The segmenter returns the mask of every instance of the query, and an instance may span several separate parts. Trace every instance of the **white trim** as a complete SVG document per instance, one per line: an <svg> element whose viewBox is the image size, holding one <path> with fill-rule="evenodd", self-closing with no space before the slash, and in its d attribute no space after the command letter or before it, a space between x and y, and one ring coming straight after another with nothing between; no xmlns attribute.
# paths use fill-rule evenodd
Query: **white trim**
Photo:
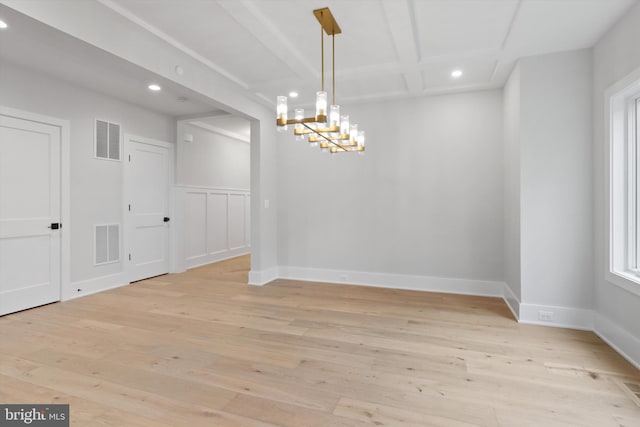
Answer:
<svg viewBox="0 0 640 427"><path fill-rule="evenodd" d="M629 187L628 171L629 165L628 143L627 110L629 98L637 96L640 91L640 68L629 74L606 90L604 94L604 115L603 119L605 148L604 152L605 192L605 198L608 207L605 211L606 236L605 241L606 259L605 280L634 294L640 296L640 278L629 269L629 244L630 224Z"/></svg>
<svg viewBox="0 0 640 427"><path fill-rule="evenodd" d="M640 370L640 338L635 336L617 324L599 314L595 314L595 325L593 331L604 341L633 365Z"/></svg>
<svg viewBox="0 0 640 427"><path fill-rule="evenodd" d="M221 67L186 46L164 32L160 30L114 2L110 0L98 0L99 2L145 30L153 34L165 42L171 45L181 51L185 54L207 66L212 70L230 80L244 89L248 89L248 84L243 81Z"/></svg>
<svg viewBox="0 0 640 427"><path fill-rule="evenodd" d="M594 314L593 310L570 307L552 306L522 303L519 309L519 323L539 325L563 328L576 329L592 331L594 323ZM543 311L552 313L552 319L547 321L539 319L539 311Z"/></svg>
<svg viewBox="0 0 640 427"><path fill-rule="evenodd" d="M503 297L504 282L466 279L398 274L378 273L310 268L287 266L279 266L279 278L295 280L377 287L385 288L437 292L470 295L498 297Z"/></svg>
<svg viewBox="0 0 640 427"><path fill-rule="evenodd" d="M187 258L185 262L186 262L186 268L191 269L199 267L213 263L222 261L250 254L249 248L241 248L238 250L228 250L220 251L215 253L199 255Z"/></svg>
<svg viewBox="0 0 640 427"><path fill-rule="evenodd" d="M74 291L62 300L66 301L102 292L108 290L128 285L129 283L124 272L119 272L119 273L78 281L71 284Z"/></svg>
<svg viewBox="0 0 640 427"><path fill-rule="evenodd" d="M267 284L279 278L279 269L276 265L276 267L272 267L265 270L258 271L252 270L249 272L248 281L248 285L258 286L262 286Z"/></svg>
<svg viewBox="0 0 640 427"><path fill-rule="evenodd" d="M70 178L70 121L43 115L0 105L0 115L31 121L54 126L60 128L60 153L61 157L60 162L60 221L61 225L60 236L61 241L60 258L60 299L63 300L69 295L71 283L70 275L71 267L71 237Z"/></svg>
<svg viewBox="0 0 640 427"><path fill-rule="evenodd" d="M212 187L181 185L176 185L175 188L178 192L177 197L185 204L187 194L203 194L207 199L212 195L221 195L226 197L226 204L227 208L226 215L227 220L226 227L226 248L213 252L209 252L208 246L203 253L190 256L183 255L182 264L183 268L189 269L251 253L250 239L246 232L246 220L249 219L250 212L246 210L246 201L250 194L249 190L228 189L216 187ZM244 200L244 204L243 208L245 217L244 232L245 235L242 246L232 247L229 246L230 238L229 219L231 216L230 195L239 196L243 196ZM203 233L208 234L209 220L207 216L206 223L206 228ZM176 248L177 253L184 254L186 247L184 248ZM180 222L180 226L184 225L186 218L183 211L183 216ZM180 240L181 244L185 244L184 240Z"/></svg>
<svg viewBox="0 0 640 427"><path fill-rule="evenodd" d="M198 121L188 121L187 124L188 124L206 131L215 134L228 137L237 140L241 142L250 143L250 137L233 132L205 123Z"/></svg>
<svg viewBox="0 0 640 427"><path fill-rule="evenodd" d="M122 206L123 214L123 226L121 247L123 251L120 258L123 263L123 272L128 281L131 277L131 263L129 259L129 255L131 251L130 243L133 239L132 230L132 222L130 212L128 208L130 196L131 181L128 157L131 151L130 142L136 142L166 148L169 156L168 163L167 200L168 217L175 219L173 215L174 209L174 196L173 191L175 179L175 144L150 138L142 137L120 131L124 139L124 147L122 160L123 192ZM169 221L168 244L167 252L168 262L168 272L171 272L174 265L173 258L175 254L173 247L175 243L173 229L173 225Z"/></svg>
<svg viewBox="0 0 640 427"><path fill-rule="evenodd" d="M520 301L511 288L506 282L503 290L503 299L508 307L511 311L517 321L519 321L520 315Z"/></svg>
<svg viewBox="0 0 640 427"><path fill-rule="evenodd" d="M197 190L209 191L213 192L234 193L250 193L249 189L236 188L218 187L199 186L195 185L176 184L174 187L178 189Z"/></svg>

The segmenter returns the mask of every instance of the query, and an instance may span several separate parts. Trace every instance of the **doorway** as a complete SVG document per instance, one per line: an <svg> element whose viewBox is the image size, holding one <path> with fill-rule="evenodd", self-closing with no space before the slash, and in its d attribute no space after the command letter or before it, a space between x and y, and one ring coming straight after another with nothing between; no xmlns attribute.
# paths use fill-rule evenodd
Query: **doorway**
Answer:
<svg viewBox="0 0 640 427"><path fill-rule="evenodd" d="M125 168L124 179L126 240L125 244L128 282L132 282L169 273L171 252L170 247L171 208L172 202L171 196L173 155L173 147L170 143L129 135L125 135Z"/></svg>
<svg viewBox="0 0 640 427"><path fill-rule="evenodd" d="M58 301L62 296L63 275L66 279L68 269L62 263L68 261L67 231L63 227L63 211L67 212L67 206L62 204L63 194L68 194L68 175L63 169L63 161L68 155L68 122L0 106L0 315L6 314Z"/></svg>

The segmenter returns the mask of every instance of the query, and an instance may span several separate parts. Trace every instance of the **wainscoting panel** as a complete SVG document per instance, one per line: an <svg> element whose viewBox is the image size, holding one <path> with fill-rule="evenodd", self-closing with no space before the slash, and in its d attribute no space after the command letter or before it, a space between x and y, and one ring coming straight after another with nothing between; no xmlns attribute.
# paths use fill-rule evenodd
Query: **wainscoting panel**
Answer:
<svg viewBox="0 0 640 427"><path fill-rule="evenodd" d="M228 241L228 229L227 225L229 220L228 197L230 196L226 193L217 193L209 192L207 195L208 205L208 215L207 240L208 255L215 255L226 252L229 248Z"/></svg>
<svg viewBox="0 0 640 427"><path fill-rule="evenodd" d="M229 245L232 250L239 249L245 247L246 242L245 237L245 195L241 194L229 194Z"/></svg>
<svg viewBox="0 0 640 427"><path fill-rule="evenodd" d="M185 197L186 231L186 240L188 244L186 247L186 255L188 259L206 258L207 254L207 243L206 234L201 231L206 230L207 216L207 193L187 192Z"/></svg>
<svg viewBox="0 0 640 427"><path fill-rule="evenodd" d="M190 268L245 254L250 252L250 244L248 231L249 217L249 201L250 193L244 190L196 187L180 187L184 193L185 209L185 242L186 268Z"/></svg>

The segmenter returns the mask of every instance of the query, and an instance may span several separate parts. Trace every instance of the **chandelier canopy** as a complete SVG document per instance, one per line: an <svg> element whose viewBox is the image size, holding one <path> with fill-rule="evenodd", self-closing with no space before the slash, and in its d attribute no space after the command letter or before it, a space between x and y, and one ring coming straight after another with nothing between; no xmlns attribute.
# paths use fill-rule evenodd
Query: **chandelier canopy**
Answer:
<svg viewBox="0 0 640 427"><path fill-rule="evenodd" d="M294 125L294 134L297 140L304 140L308 135L308 142L313 147L320 147L323 151L332 153L349 152L356 152L363 153L365 149L365 130L359 130L357 124L351 124L349 116L340 114L340 106L336 104L335 97L335 35L342 33L340 28L328 7L312 11L321 25L322 87L316 94L316 101L315 116L306 117L303 108L294 108L294 119L288 119L287 96L277 96L276 123L278 131L283 132L287 131L289 125ZM327 111L327 93L325 89L324 56L324 43L325 33L331 37L332 41L332 102Z"/></svg>

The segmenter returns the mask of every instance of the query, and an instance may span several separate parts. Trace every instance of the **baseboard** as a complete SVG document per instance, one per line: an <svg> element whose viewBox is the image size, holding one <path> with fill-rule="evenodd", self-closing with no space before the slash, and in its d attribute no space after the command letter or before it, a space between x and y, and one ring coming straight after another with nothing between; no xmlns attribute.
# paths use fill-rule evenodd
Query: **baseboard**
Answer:
<svg viewBox="0 0 640 427"><path fill-rule="evenodd" d="M504 282L425 276L367 272L321 269L286 266L280 266L279 271L279 277L284 279L366 286L399 289L483 296L502 297Z"/></svg>
<svg viewBox="0 0 640 427"><path fill-rule="evenodd" d="M244 255L250 254L250 248L246 247L236 248L238 249L227 250L211 254L192 257L185 260L186 270L206 265L213 263L222 261Z"/></svg>
<svg viewBox="0 0 640 427"><path fill-rule="evenodd" d="M638 369L640 369L640 338L633 335L625 329L602 315L595 314L595 323L593 331L604 341Z"/></svg>
<svg viewBox="0 0 640 427"><path fill-rule="evenodd" d="M81 297L116 288L127 285L129 284L123 272L104 276L91 279L73 282L71 283L71 287L63 296L62 301L66 301Z"/></svg>
<svg viewBox="0 0 640 427"><path fill-rule="evenodd" d="M503 299L509 309L510 309L516 320L519 320L520 316L520 301L513 291L506 282L503 289Z"/></svg>
<svg viewBox="0 0 640 427"><path fill-rule="evenodd" d="M279 278L279 269L276 265L276 267L272 267L265 270L256 271L252 270L249 273L249 277L248 284L256 286L262 286Z"/></svg>
<svg viewBox="0 0 640 427"><path fill-rule="evenodd" d="M594 315L593 310L569 307L551 306L521 303L519 310L519 322L521 323L555 327L593 331L594 325ZM550 313L550 320L541 320L540 316L540 312Z"/></svg>

